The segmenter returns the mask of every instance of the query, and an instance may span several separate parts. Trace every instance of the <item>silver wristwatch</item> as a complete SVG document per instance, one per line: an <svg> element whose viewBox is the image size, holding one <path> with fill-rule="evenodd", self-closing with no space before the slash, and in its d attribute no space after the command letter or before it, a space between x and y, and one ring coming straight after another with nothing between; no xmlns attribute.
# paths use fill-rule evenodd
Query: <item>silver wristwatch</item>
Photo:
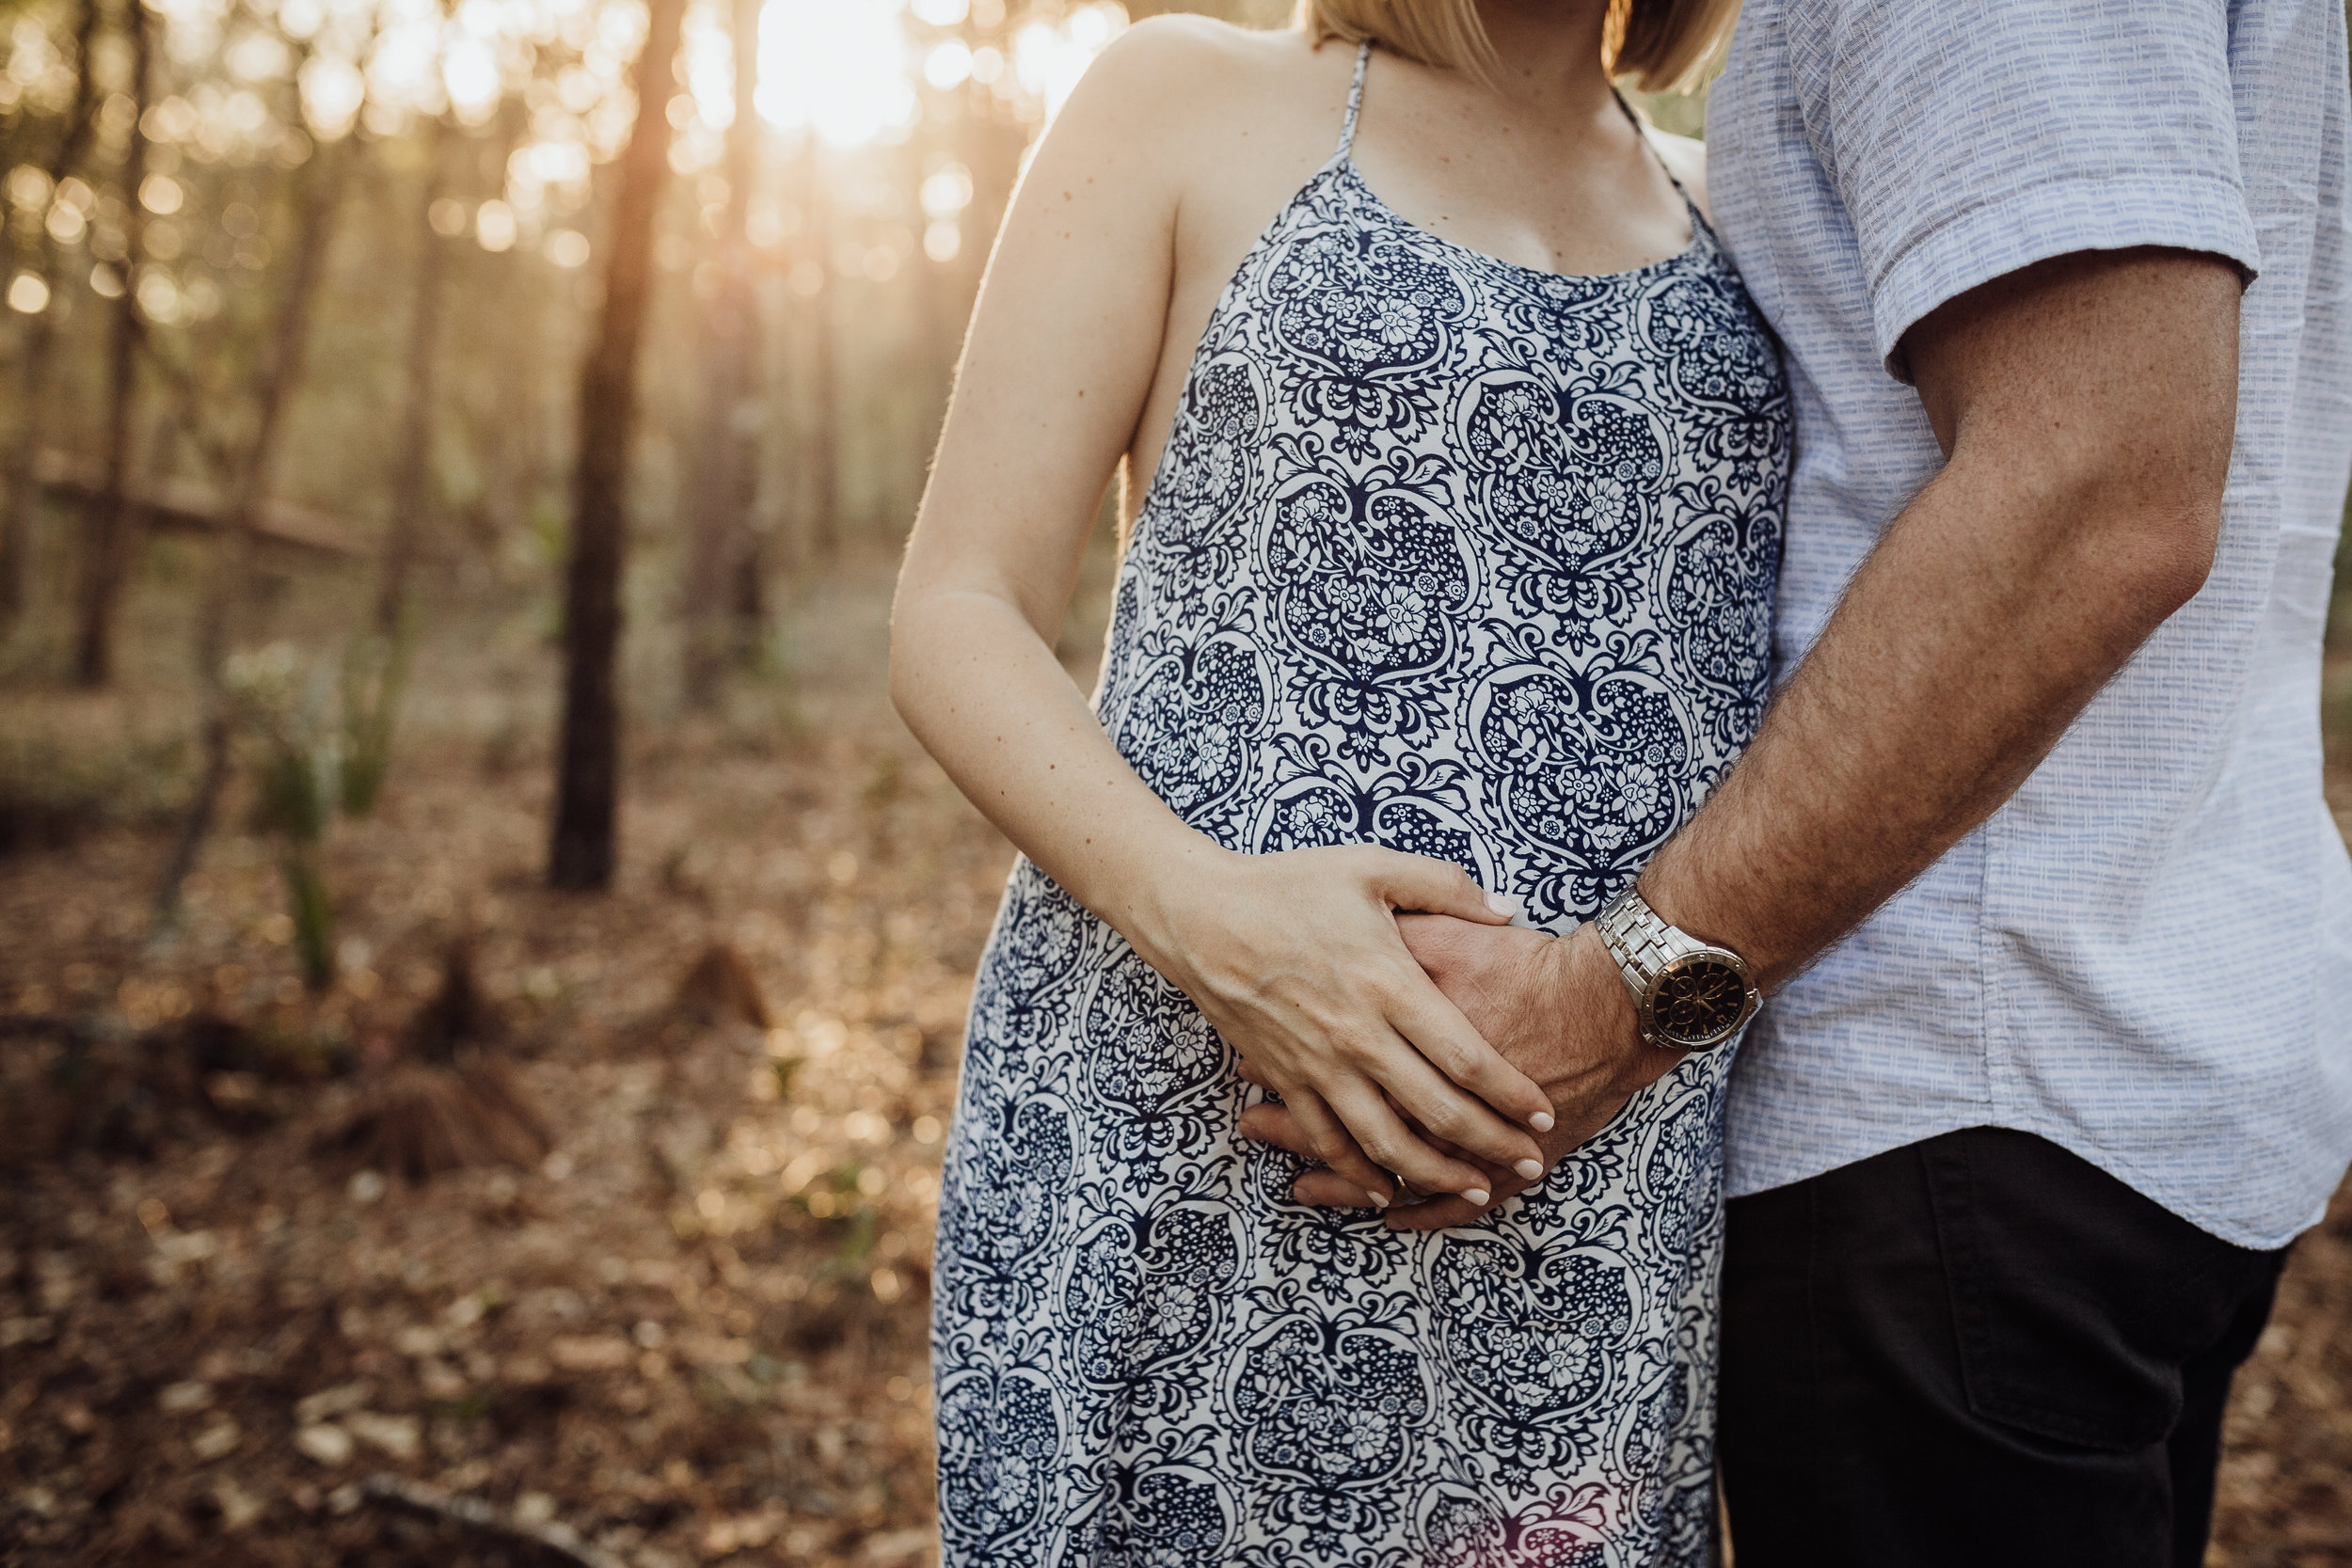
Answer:
<svg viewBox="0 0 2352 1568"><path fill-rule="evenodd" d="M1596 922L1602 940L1635 999L1644 1042L1678 1051L1706 1051L1732 1040L1754 1014L1762 1000L1744 959L1731 950L1701 942L1661 917L1630 885L1603 908Z"/></svg>

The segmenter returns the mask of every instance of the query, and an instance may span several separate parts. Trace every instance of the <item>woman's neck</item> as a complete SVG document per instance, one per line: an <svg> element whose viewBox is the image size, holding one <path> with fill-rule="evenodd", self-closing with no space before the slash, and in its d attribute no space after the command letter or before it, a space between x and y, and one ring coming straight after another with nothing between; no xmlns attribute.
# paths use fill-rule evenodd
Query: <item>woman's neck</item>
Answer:
<svg viewBox="0 0 2352 1568"><path fill-rule="evenodd" d="M1601 37L1608 8L1607 0L1481 0L1478 10L1495 52L1494 91L1514 103L1538 107L1548 115L1606 108L1613 91L1600 66Z"/></svg>

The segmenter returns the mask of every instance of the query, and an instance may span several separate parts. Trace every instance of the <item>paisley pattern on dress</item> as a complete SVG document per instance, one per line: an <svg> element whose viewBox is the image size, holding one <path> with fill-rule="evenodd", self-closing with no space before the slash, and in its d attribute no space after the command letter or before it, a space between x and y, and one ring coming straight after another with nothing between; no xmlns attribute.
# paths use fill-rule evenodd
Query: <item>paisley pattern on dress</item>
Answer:
<svg viewBox="0 0 2352 1568"><path fill-rule="evenodd" d="M1349 157L1363 59L1339 150L1263 234L1216 305L1122 567L1096 711L1123 756L1188 823L1249 853L1359 841L1454 860L1556 931L1595 914L1720 781L1761 718L1788 448L1788 408L1774 345L1696 211L1687 251L1609 277L1552 276L1462 249L1396 217L1365 186ZM933 1342L946 1562L1066 1567L1610 1568L1708 1562L1721 1115L1729 1051L1685 1061L1535 1188L1474 1225L1427 1236L1390 1233L1371 1212L1312 1210L1290 1198L1298 1163L1234 1131L1251 1091L1206 1020L1108 928L1025 860L1015 866L977 983L939 1218Z"/></svg>

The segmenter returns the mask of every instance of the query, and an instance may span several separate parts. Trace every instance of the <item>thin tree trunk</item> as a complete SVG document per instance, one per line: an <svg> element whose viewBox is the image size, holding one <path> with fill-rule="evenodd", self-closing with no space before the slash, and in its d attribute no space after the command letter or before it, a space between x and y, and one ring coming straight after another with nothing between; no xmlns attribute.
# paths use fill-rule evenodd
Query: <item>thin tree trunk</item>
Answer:
<svg viewBox="0 0 2352 1568"><path fill-rule="evenodd" d="M258 373L256 427L230 486L217 538L214 569L199 613L196 655L204 705L201 744L204 770L157 897L157 924L167 925L177 916L181 885L192 868L213 824L230 763L230 719L222 674L235 610L246 595L256 520L262 506L282 436L289 395L300 377L311 312L354 138L350 135L317 151L304 170L295 240L286 279Z"/></svg>
<svg viewBox="0 0 2352 1568"><path fill-rule="evenodd" d="M739 661L750 662L757 656L770 625L768 601L769 539L759 518L750 516L733 562L729 609L733 626L731 646ZM757 455L750 461L754 471L746 489L753 499L748 504L755 507L757 491ZM756 432L752 440L756 449Z"/></svg>
<svg viewBox="0 0 2352 1568"><path fill-rule="evenodd" d="M685 694L690 706L706 710L716 705L724 671L740 652L732 614L739 572L753 543L749 522L756 493L759 413L755 377L756 303L753 291L753 260L745 230L758 137L752 99L756 83L756 33L761 0L736 0L733 8L736 114L727 135L725 164L728 196L720 240L721 284L702 314L707 400L705 407L684 602L686 627Z"/></svg>
<svg viewBox="0 0 2352 1568"><path fill-rule="evenodd" d="M556 889L599 891L609 886L614 864L621 714L617 688L628 477L635 416L638 349L648 304L653 231L667 182L671 128L665 110L675 89L675 63L685 0L651 0L647 38L633 71L638 108L628 143L619 161L618 184L607 246L604 292L597 330L581 375L571 547L566 584L564 700L548 879Z"/></svg>
<svg viewBox="0 0 2352 1568"><path fill-rule="evenodd" d="M741 525L731 564L730 609L734 633L731 644L738 660L749 662L762 644L768 627L766 531L757 514L769 408L772 407L779 370L774 354L760 352L772 344L764 325L757 278L758 260L745 236L742 247L742 320L752 378L739 430L742 501ZM746 43L736 61L736 96L742 131L742 164L746 188L758 178L758 155L767 139L754 105L758 75L758 27L764 7L752 0L737 0L734 27Z"/></svg>
<svg viewBox="0 0 2352 1568"><path fill-rule="evenodd" d="M803 206L824 282L810 305L813 349L811 372L812 418L807 460L811 552L819 563L831 562L840 542L838 468L838 400L834 306L839 282L834 275L831 211L823 176L820 142L812 129L806 136L803 157Z"/></svg>
<svg viewBox="0 0 2352 1568"><path fill-rule="evenodd" d="M116 615L135 549L135 520L127 494L143 327L134 282L135 260L144 243L144 211L137 195L145 178L148 139L142 124L133 125L119 174L126 208L125 257L119 267L121 292L113 303L108 358L109 395L102 488L87 514L77 621L75 679L84 688L103 688L113 678ZM140 0L129 0L134 62L133 98L141 122L150 98L155 23Z"/></svg>
<svg viewBox="0 0 2352 1568"><path fill-rule="evenodd" d="M38 490L32 468L45 431L46 388L56 338L56 322L65 306L60 294L63 249L42 227L37 227L38 270L48 295L43 309L27 319L21 349L18 436L7 462L7 488L0 514L0 630L13 625L24 610L33 520L38 509ZM99 22L99 0L81 0L75 29L76 82L64 130L46 171L53 190L79 164L92 135L96 104L92 60ZM131 0L132 24L142 38L147 30L143 7ZM134 214L138 210L135 187L125 193Z"/></svg>
<svg viewBox="0 0 2352 1568"><path fill-rule="evenodd" d="M432 227L430 212L446 188L451 127L446 118L437 121L429 139L428 166L421 196L411 225L421 246L414 278L405 381L405 403L393 486L392 508L384 541L374 610L376 630L387 640L398 635L420 532L430 499L433 420L435 412L437 352L442 312L448 244Z"/></svg>

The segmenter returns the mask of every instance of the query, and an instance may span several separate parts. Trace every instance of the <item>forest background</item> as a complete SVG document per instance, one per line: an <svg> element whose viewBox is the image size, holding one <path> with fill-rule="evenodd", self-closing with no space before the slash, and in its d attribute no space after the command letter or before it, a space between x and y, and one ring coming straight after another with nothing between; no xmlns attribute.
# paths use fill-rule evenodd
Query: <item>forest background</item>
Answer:
<svg viewBox="0 0 2352 1568"><path fill-rule="evenodd" d="M1136 16L1177 8L1275 25L1288 0L1184 6L1003 0L7 0L0 4L0 1563L913 1563L935 1560L924 1321L939 1155L969 982L1010 852L911 743L882 698L888 594L989 239L1033 139L1091 55ZM2299 1245L2276 1323L2237 1386L2214 1563L2352 1563L2352 1214ZM2338 820L2352 821L2352 612L2338 594L2323 709ZM1117 544L1102 519L1059 651L1082 683L1097 662ZM1670 129L1702 131L1705 94L1644 101Z"/></svg>

